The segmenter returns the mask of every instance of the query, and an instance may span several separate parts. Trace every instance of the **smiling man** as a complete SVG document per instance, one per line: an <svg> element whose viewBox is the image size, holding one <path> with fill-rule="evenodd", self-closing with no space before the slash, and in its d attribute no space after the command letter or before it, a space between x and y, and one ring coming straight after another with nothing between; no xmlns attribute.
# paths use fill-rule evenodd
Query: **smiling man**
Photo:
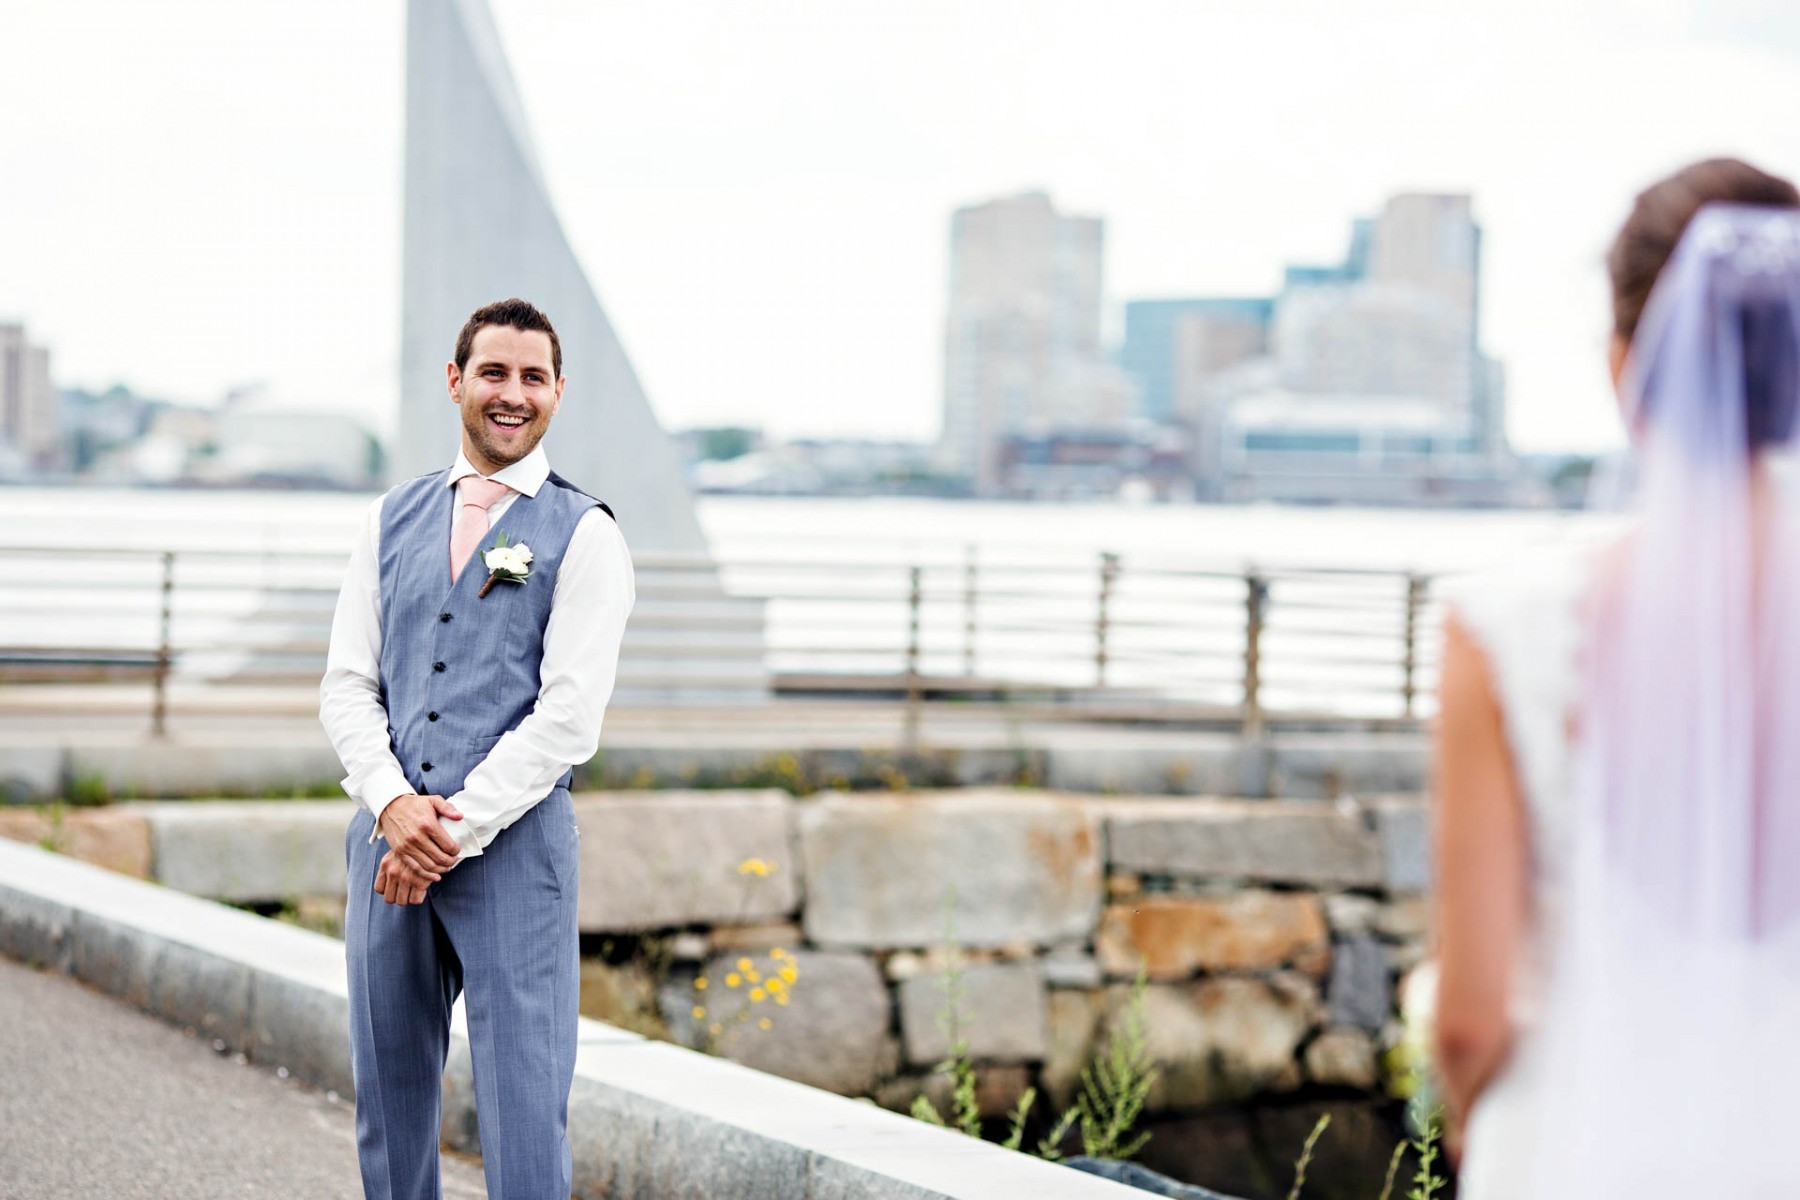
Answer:
<svg viewBox="0 0 1800 1200"><path fill-rule="evenodd" d="M578 837L569 790L571 768L594 755L635 587L631 560L609 508L553 473L539 443L562 401L562 349L549 319L523 299L488 304L468 318L447 368L449 394L462 416L462 450L450 469L397 485L372 505L338 601L321 695L321 719L345 767L344 789L362 805L347 831L348 901L345 924L358 1143L365 1193L372 1200L437 1198L440 1088L455 997L465 994L481 1144L491 1200L566 1199L572 1186L566 1115L575 1057L578 990Z"/></svg>

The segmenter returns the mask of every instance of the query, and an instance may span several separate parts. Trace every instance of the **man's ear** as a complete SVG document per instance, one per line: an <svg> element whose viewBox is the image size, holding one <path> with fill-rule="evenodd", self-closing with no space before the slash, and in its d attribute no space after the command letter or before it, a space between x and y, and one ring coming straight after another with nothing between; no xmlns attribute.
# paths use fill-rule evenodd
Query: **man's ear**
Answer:
<svg viewBox="0 0 1800 1200"><path fill-rule="evenodd" d="M559 411L564 389L566 382L566 377L558 377L555 387L555 396L552 407L551 414L553 416Z"/></svg>
<svg viewBox="0 0 1800 1200"><path fill-rule="evenodd" d="M460 406L460 397L458 393L461 379L461 371L453 360L448 362L446 367L447 375L448 393L453 402Z"/></svg>

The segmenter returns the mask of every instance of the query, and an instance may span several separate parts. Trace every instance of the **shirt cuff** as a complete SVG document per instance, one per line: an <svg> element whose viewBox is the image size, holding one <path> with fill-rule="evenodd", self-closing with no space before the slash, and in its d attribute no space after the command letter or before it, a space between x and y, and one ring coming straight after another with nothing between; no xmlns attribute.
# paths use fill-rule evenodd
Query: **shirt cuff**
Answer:
<svg viewBox="0 0 1800 1200"><path fill-rule="evenodd" d="M456 841L461 849L458 861L482 855L484 852L472 823L466 816L459 820L450 819L440 815L438 819L441 827Z"/></svg>
<svg viewBox="0 0 1800 1200"><path fill-rule="evenodd" d="M369 841L373 844L381 835L381 817L386 807L398 796L416 794L401 772L394 768L389 767L379 769L362 779L352 775L341 782L344 790L371 812L375 820Z"/></svg>

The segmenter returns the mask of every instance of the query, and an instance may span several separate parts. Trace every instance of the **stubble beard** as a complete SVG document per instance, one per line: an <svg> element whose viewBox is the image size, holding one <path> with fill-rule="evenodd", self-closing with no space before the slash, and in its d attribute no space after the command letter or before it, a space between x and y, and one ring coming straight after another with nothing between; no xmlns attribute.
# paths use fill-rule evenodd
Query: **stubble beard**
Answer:
<svg viewBox="0 0 1800 1200"><path fill-rule="evenodd" d="M512 448L497 444L487 426L488 413L484 409L463 407L463 424L465 434L479 454L498 468L508 467L520 461L536 449L545 431L543 427L531 428L531 418L527 418L527 431Z"/></svg>

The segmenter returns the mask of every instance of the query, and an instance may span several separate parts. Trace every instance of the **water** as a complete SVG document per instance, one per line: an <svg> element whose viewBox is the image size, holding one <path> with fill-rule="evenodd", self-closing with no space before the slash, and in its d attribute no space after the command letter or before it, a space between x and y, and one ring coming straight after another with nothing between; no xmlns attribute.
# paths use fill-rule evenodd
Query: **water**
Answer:
<svg viewBox="0 0 1800 1200"><path fill-rule="evenodd" d="M726 562L763 557L824 561L841 556L958 561L970 544L999 557L1089 561L1105 550L1144 562L1237 570L1246 564L1445 572L1473 569L1579 526L1587 517L1550 511L1403 510L1261 506L1134 506L1114 504L1057 505L924 499L707 496L698 501L699 517L717 555ZM0 510L8 530L0 542L7 549L34 546L345 554L371 497L337 492L220 491L88 488L0 488ZM616 504L629 538L631 505L625 500Z"/></svg>
<svg viewBox="0 0 1800 1200"><path fill-rule="evenodd" d="M728 562L766 553L814 558L838 555L957 562L967 546L979 546L982 557L1092 562L1103 550L1120 554L1130 564L1240 570L1247 565L1453 572L1477 568L1581 526L1585 516L1549 511L1397 510L1263 506L1134 506L1114 504L1058 505L900 498L780 498L702 497L699 516L718 556Z"/></svg>

